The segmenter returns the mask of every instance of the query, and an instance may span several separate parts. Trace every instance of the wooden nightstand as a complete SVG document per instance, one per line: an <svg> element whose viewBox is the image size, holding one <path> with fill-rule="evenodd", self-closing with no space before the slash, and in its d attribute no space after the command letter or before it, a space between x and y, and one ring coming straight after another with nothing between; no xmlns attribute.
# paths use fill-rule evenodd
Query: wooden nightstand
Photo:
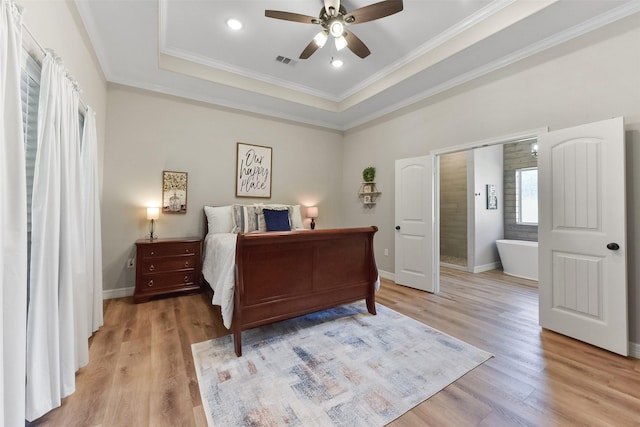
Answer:
<svg viewBox="0 0 640 427"><path fill-rule="evenodd" d="M196 292L201 290L201 250L202 240L198 238L186 238L182 239L156 239L152 241L143 239L136 241L136 282L134 296L135 303L148 301L152 297L161 295Z"/></svg>

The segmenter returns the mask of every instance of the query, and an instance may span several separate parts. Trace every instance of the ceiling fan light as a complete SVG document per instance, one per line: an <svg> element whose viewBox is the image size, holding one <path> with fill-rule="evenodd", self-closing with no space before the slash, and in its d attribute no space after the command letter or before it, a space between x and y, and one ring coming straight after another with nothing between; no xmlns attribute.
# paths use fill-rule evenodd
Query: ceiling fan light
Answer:
<svg viewBox="0 0 640 427"><path fill-rule="evenodd" d="M339 51L346 47L347 45L347 41L345 37L341 35L341 36L335 38L335 46L338 51Z"/></svg>
<svg viewBox="0 0 640 427"><path fill-rule="evenodd" d="M317 33L315 37L314 36L314 41L319 48L321 48L324 46L328 39L328 34L324 31L320 31L322 32Z"/></svg>
<svg viewBox="0 0 640 427"><path fill-rule="evenodd" d="M332 36L338 38L336 37L342 36L342 35L344 31L344 26L342 22L338 20L334 20L330 25L329 29Z"/></svg>

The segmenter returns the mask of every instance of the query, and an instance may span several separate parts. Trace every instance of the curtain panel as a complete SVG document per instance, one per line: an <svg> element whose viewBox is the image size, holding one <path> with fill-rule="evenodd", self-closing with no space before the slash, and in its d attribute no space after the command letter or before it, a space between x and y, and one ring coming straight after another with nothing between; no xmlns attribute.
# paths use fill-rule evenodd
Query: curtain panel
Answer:
<svg viewBox="0 0 640 427"><path fill-rule="evenodd" d="M0 11L0 193L3 197L0 207L0 301L2 312L0 316L0 374L1 378L0 399L0 424L7 426L15 426L24 425L25 409L24 395L25 385L26 308L27 302L27 231L25 155L20 93L22 34L22 18L20 9L11 1L2 0Z"/></svg>
<svg viewBox="0 0 640 427"><path fill-rule="evenodd" d="M61 404L61 399L75 391L75 371L88 362L87 322L88 286L84 223L82 216L80 144L78 110L79 98L75 83L69 79L60 59L48 51L43 61L38 116L38 144L34 175L32 203L32 237L28 312L27 316L26 419L32 421Z"/></svg>
<svg viewBox="0 0 640 427"><path fill-rule="evenodd" d="M87 288L87 310L86 339L103 325L103 301L102 260L101 223L99 189L98 152L98 146L95 113L92 108L88 107L85 114L82 143L81 160L82 164L83 202L83 212L85 236L88 287Z"/></svg>

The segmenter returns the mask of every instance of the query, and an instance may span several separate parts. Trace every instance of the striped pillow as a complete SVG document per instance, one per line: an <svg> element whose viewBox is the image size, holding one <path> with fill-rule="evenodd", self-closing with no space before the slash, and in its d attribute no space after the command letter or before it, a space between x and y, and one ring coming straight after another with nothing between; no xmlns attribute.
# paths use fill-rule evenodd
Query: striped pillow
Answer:
<svg viewBox="0 0 640 427"><path fill-rule="evenodd" d="M258 231L258 225L256 208L253 206L237 205L233 205L233 209L234 233L246 233L256 231Z"/></svg>

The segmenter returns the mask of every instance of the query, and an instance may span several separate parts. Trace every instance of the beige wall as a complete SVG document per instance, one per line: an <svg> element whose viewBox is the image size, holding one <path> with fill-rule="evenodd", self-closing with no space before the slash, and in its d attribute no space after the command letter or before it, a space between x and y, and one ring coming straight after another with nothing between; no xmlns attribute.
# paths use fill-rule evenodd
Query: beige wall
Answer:
<svg viewBox="0 0 640 427"><path fill-rule="evenodd" d="M625 19L439 95L377 121L346 132L344 155L345 180L343 186L345 224L351 225L365 222L378 225L380 229L376 237L376 259L380 270L394 272L394 163L396 159L428 154L433 149L473 142L547 126L553 130L624 115L627 123L637 121L640 113L640 13ZM383 195L374 209L362 213L349 192L364 164L375 166L378 172L377 183ZM630 281L630 299L636 302L630 313L640 312L640 282ZM640 318L632 313L632 341L640 343ZM640 210L629 213L630 226L640 229ZM636 150L634 154L637 159L630 164L630 173L636 180L640 166ZM640 252L635 251L629 255L631 269L640 264ZM638 195L630 193L630 203L637 207ZM384 256L383 248L389 248L389 256ZM631 144L640 143L634 139Z"/></svg>
<svg viewBox="0 0 640 427"><path fill-rule="evenodd" d="M81 89L80 97L83 102L93 108L96 114L98 145L99 169L102 184L105 133L107 88L105 78L94 50L76 7L75 2L70 0L62 1L43 1L23 0L18 3L24 7L23 16L23 22L38 42L45 48L51 48L63 59L65 66L77 81ZM25 32L24 39L28 42L29 36Z"/></svg>
<svg viewBox="0 0 640 427"><path fill-rule="evenodd" d="M103 253L105 290L134 286L134 269L126 269L127 259L133 255L134 242L148 232L145 206L161 204L161 179L163 170L188 172L187 214L161 215L156 230L160 237L202 236L203 232L203 206L262 201L235 198L236 143L241 142L272 147L272 197L269 202L319 206L318 228L342 227L340 190L342 183L342 133L219 108L196 102L110 84L108 92L108 128L105 156L105 181L103 211Z"/></svg>

